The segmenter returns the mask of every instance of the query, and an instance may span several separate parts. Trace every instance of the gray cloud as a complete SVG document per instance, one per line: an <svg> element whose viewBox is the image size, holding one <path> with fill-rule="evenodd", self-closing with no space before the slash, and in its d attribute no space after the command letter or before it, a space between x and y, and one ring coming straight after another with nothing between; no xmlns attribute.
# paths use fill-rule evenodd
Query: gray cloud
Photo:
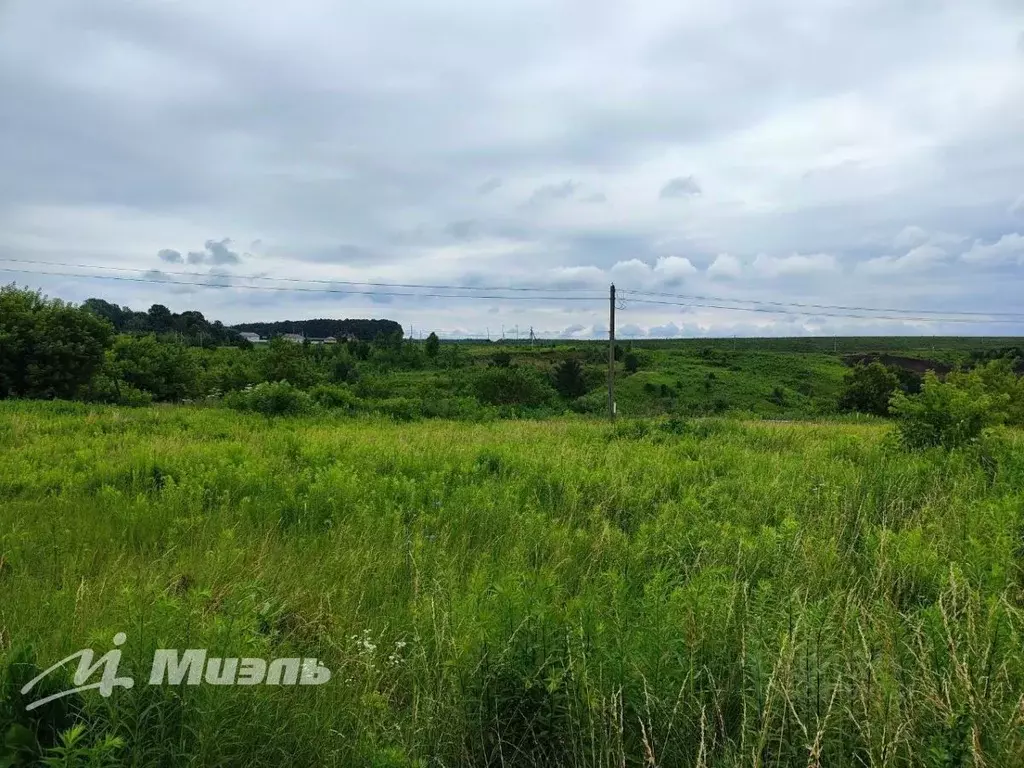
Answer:
<svg viewBox="0 0 1024 768"><path fill-rule="evenodd" d="M242 260L239 254L228 247L232 242L228 237L219 241L207 240L204 245L205 250L188 252L186 259L189 264L197 265L204 264L217 266L234 265L239 264ZM180 253L177 258L180 262Z"/></svg>
<svg viewBox="0 0 1024 768"><path fill-rule="evenodd" d="M695 178L692 176L679 177L672 179L665 184L662 188L659 195L661 199L681 198L700 195L702 191Z"/></svg>
<svg viewBox="0 0 1024 768"><path fill-rule="evenodd" d="M478 186L477 190L477 194L481 196L487 195L501 187L502 183L502 180L496 177L491 177Z"/></svg>
<svg viewBox="0 0 1024 768"><path fill-rule="evenodd" d="M479 223L474 220L459 221L452 222L446 226L445 232L452 237L459 240L467 240L479 236L480 232Z"/></svg>
<svg viewBox="0 0 1024 768"><path fill-rule="evenodd" d="M441 0L427 8L395 0L365 7L301 0L292 7L255 0L254 13L240 17L225 6L188 0L166 3L56 0L21 6L0 28L0 255L122 266L156 251L161 263L227 268L250 262L269 277L543 285L605 290L608 282L654 290L679 283L689 292L740 298L994 310L1012 309L1022 288L1017 251L1024 167L1024 84L1019 76L1023 8L1012 0L835 3L806 0L739 0L703 15L660 0L638 10L612 4L561 7L497 0L484 6ZM205 315L234 321L338 312L338 296L38 278L52 294L74 299L100 293L119 303L147 306L180 289ZM441 329L510 325L597 330L607 309L600 303L395 300L386 310L398 320ZM688 334L836 331L844 322L855 332L891 327L841 319L776 317L692 308L683 327ZM653 330L680 322L676 308L632 305L622 322ZM203 243L210 233L229 233L255 255L225 239L186 252L163 247L169 243ZM373 312L370 298L346 297L345 312ZM654 191L688 203L650 205ZM897 331L930 332L939 327L895 324ZM1021 332L1024 328L971 326L971 331ZM914 280L880 279L900 269Z"/></svg>
<svg viewBox="0 0 1024 768"><path fill-rule="evenodd" d="M579 187L579 184L571 180L567 180L563 182L543 185L535 189L528 200L528 204L541 204L571 198Z"/></svg>

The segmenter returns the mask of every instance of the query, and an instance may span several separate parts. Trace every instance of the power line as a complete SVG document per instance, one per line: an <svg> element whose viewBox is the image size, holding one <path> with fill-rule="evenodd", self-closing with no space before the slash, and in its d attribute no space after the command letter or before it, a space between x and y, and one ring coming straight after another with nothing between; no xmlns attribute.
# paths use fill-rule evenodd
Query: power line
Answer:
<svg viewBox="0 0 1024 768"><path fill-rule="evenodd" d="M973 324L999 323L1010 324L1024 324L1024 316L1013 313L951 312L955 315L970 315L975 317L953 317L926 310L875 309L871 308L730 299L639 291L621 290L621 294L633 296L663 296L698 300L681 302L641 298L629 298L633 302L653 305L703 308L793 316L813 316L865 320L887 320ZM0 267L0 272L72 278L96 279L173 286L189 286L228 289L376 296L495 300L578 301L604 301L602 296L528 295L511 295L363 290L346 288L250 285L216 282L169 280L118 275L99 275ZM527 292L532 291L554 292L562 289L549 288L497 287L383 283L349 281L305 280L294 278L266 278L223 275L230 279L259 279L375 287L478 291L482 290ZM908 315L851 314L847 312L822 312L817 309L842 309L861 312L917 312L918 316ZM780 308L726 306L709 301L774 305ZM61 263L0 258L0 261L57 265ZM212 277L200 273L180 272L166 272L162 274ZM111 267L94 268L138 272L147 270ZM809 308L815 311L795 311L786 308ZM566 292L588 290L566 288ZM84 265L66 265L81 268L91 268ZM1009 317L1019 319L993 319Z"/></svg>
<svg viewBox="0 0 1024 768"><path fill-rule="evenodd" d="M294 278L253 275L242 275L226 274L221 276L237 279L300 283L313 283L331 285L341 285L420 289L474 291L559 292L595 292L595 289L565 287L567 288L512 286L472 286L444 284L415 284L307 278ZM76 269L96 269L126 272L138 272L147 273L155 271L151 269L67 263L1 257L0 262L6 262L48 266L70 267ZM211 277L212 275L196 272L159 270L161 274L194 277ZM30 270L22 270L31 274Z"/></svg>
<svg viewBox="0 0 1024 768"><path fill-rule="evenodd" d="M850 319L873 320L889 320L978 324L996 323L1017 324L1024 324L1024 319L1013 320L1007 319L992 319L988 320L973 318L940 317L932 316L927 317L900 315L858 315L846 313L837 313L814 311L792 311L784 309L774 309L759 307L733 307L721 305L697 302L673 302L641 298L629 300L638 303L685 307L693 307L719 309L723 310L799 316L815 316Z"/></svg>
<svg viewBox="0 0 1024 768"><path fill-rule="evenodd" d="M842 305L833 305L749 299L732 299L723 297L688 295L645 291L623 290L619 293L635 295L669 297L689 300L757 304L775 306L874 312L910 313L945 316L958 315L989 317L1007 317L1024 319L1024 313L982 312L973 311L906 309L878 307L869 307Z"/></svg>
<svg viewBox="0 0 1024 768"><path fill-rule="evenodd" d="M404 297L500 300L571 301L600 301L601 297L566 296L488 295L412 292L402 292L329 288L306 288L295 286L262 286L159 279L113 275L94 275L0 267L0 271L4 272L48 276L109 280L175 286L197 286L223 289L260 290L266 291L320 293L375 296L400 296ZM376 285L369 283L341 283L356 285ZM403 287L396 284L379 284L388 286ZM505 290L498 287L490 290Z"/></svg>

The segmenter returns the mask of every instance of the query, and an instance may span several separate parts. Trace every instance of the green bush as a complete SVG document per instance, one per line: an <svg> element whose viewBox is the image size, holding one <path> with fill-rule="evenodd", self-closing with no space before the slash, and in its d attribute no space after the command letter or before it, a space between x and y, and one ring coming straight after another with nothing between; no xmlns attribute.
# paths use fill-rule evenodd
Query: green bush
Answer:
<svg viewBox="0 0 1024 768"><path fill-rule="evenodd" d="M951 375L944 383L932 372L927 372L919 394L909 396L899 391L892 399L891 411L897 418L898 435L905 446L916 449L932 447L957 448L978 440L985 428L1002 422L1006 418L1002 409L1007 400L1005 395L987 395L982 379L976 373Z"/></svg>
<svg viewBox="0 0 1024 768"><path fill-rule="evenodd" d="M497 367L490 367L479 372L476 376L473 383L475 395L480 402L491 405L506 405L536 407L550 403L554 397L555 391L547 381L536 371L522 367L501 368Z"/></svg>
<svg viewBox="0 0 1024 768"><path fill-rule="evenodd" d="M268 416L289 415L296 415L309 412L313 407L313 400L308 394L299 390L289 383L282 381L273 383L265 382L238 392L229 393L224 399L225 405L236 410L261 413Z"/></svg>
<svg viewBox="0 0 1024 768"><path fill-rule="evenodd" d="M888 415L890 400L900 385L898 376L877 361L866 365L858 365L845 377L844 388L839 400L840 410L866 413L882 416Z"/></svg>
<svg viewBox="0 0 1024 768"><path fill-rule="evenodd" d="M555 368L553 373L554 385L561 396L567 399L574 399L586 394L587 388L583 366L577 358L568 358L559 363Z"/></svg>
<svg viewBox="0 0 1024 768"><path fill-rule="evenodd" d="M347 387L332 385L319 385L310 390L309 395L313 402L320 407L331 409L344 409L350 411L357 411L361 404L360 399Z"/></svg>
<svg viewBox="0 0 1024 768"><path fill-rule="evenodd" d="M88 387L79 392L79 398L89 401L134 407L149 405L153 402L152 393L141 390L129 383L109 376L103 372L93 377Z"/></svg>
<svg viewBox="0 0 1024 768"><path fill-rule="evenodd" d="M40 293L11 286L0 286L0 397L70 398L83 386L87 384L104 360L104 352L110 341L112 329L109 323L86 310L64 302L43 297Z"/></svg>
<svg viewBox="0 0 1024 768"><path fill-rule="evenodd" d="M986 392L991 395L1001 397L1005 402L1005 413L1007 423L1018 426L1024 425L1024 378L1019 377L1014 371L1013 361L1006 358L991 361L983 366L976 368L974 372L980 380ZM953 374L956 378L962 374Z"/></svg>
<svg viewBox="0 0 1024 768"><path fill-rule="evenodd" d="M156 335L138 336L123 334L116 338L103 369L104 374L131 387L152 394L153 399L160 401L176 401L195 398L199 393L199 369L189 348L175 341L157 339Z"/></svg>
<svg viewBox="0 0 1024 768"><path fill-rule="evenodd" d="M286 381L300 387L309 387L317 382L319 375L313 364L309 351L305 345L288 341L281 337L274 337L263 352L262 361L264 380L268 382Z"/></svg>
<svg viewBox="0 0 1024 768"><path fill-rule="evenodd" d="M595 391L576 399L572 401L569 405L570 410L577 413L584 414L594 414L605 413L607 409L607 394L603 391Z"/></svg>

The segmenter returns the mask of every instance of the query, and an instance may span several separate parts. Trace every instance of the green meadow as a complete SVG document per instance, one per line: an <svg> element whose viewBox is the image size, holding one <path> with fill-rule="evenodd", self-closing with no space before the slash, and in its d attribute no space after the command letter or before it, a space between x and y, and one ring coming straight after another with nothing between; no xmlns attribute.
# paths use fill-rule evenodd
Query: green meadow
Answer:
<svg viewBox="0 0 1024 768"><path fill-rule="evenodd" d="M127 408L64 402L0 401L0 719L3 765L384 766L1016 766L1024 763L1024 433L1003 428L962 449L905 451L882 419L781 422L678 416L607 424L571 415L543 420L414 421L336 414L274 418L191 404ZM206 648L212 657L317 657L333 674L319 686L146 685L150 661L156 648ZM88 690L26 713L22 685L51 664L84 647L105 654L117 632L127 633L120 670L138 683L107 698ZM72 665L51 689L71 688ZM714 381L732 387L728 363Z"/></svg>

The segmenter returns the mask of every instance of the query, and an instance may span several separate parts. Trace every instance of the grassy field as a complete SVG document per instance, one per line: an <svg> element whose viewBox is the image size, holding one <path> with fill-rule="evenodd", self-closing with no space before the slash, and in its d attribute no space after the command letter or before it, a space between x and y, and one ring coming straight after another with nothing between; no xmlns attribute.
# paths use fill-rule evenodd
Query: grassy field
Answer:
<svg viewBox="0 0 1024 768"><path fill-rule="evenodd" d="M1024 435L1011 431L971 451L907 454L888 439L885 423L770 423L716 418L607 424L571 418L474 424L436 420L405 424L369 419L269 419L212 408L173 406L127 409L66 403L0 402L0 724L38 729L44 740L77 717L87 725L82 745L117 735L112 765L419 766L496 765L643 766L1011 766L1024 764ZM121 630L128 635L121 672L145 678L155 648L209 648L212 656L316 656L334 672L329 684L312 687L137 686L106 699L88 691L33 721L16 689L39 670L85 646L104 653Z"/></svg>

